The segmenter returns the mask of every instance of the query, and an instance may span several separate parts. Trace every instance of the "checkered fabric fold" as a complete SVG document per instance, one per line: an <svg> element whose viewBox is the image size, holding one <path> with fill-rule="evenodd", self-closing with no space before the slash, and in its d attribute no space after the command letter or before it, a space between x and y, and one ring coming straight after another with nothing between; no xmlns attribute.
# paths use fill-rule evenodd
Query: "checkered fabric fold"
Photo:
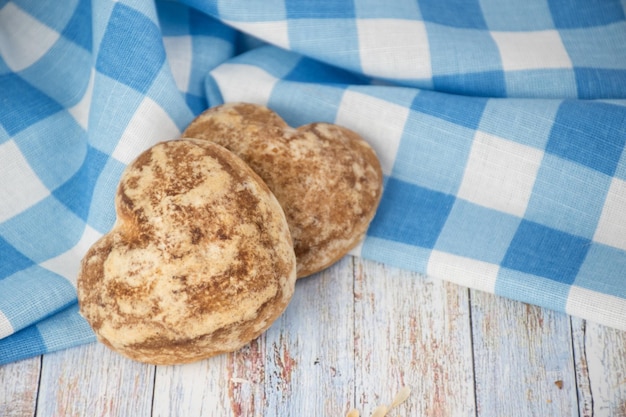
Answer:
<svg viewBox="0 0 626 417"><path fill-rule="evenodd" d="M356 0L144 1L70 0L61 7L54 1L0 1L0 364L96 340L91 330L78 313L75 282L80 260L90 245L111 228L115 220L113 198L122 169L143 150L161 140L176 138L193 118L207 107L235 100L266 104L293 126L315 121L335 122L359 132L378 152L386 178L382 202L365 240L353 254L626 330L626 2L617 0L533 0L522 2L511 0Z"/></svg>

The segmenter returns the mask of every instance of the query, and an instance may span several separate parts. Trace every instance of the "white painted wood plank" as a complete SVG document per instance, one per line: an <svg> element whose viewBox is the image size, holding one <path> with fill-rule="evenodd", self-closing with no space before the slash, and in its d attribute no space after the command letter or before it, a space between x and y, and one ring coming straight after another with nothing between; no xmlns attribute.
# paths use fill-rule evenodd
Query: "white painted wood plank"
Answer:
<svg viewBox="0 0 626 417"><path fill-rule="evenodd" d="M581 417L626 417L626 332L613 329L594 323L578 319L572 319L573 336L576 366L579 404Z"/></svg>
<svg viewBox="0 0 626 417"><path fill-rule="evenodd" d="M591 389L591 383L589 377L588 364L586 354L585 337L586 339L586 321L582 319L572 317L570 320L572 329L572 340L575 365L577 391L579 411L579 417L593 417L593 401Z"/></svg>
<svg viewBox="0 0 626 417"><path fill-rule="evenodd" d="M569 319L566 315L478 291L471 291L476 393L478 416L504 416L517 417L540 416L578 416L575 372Z"/></svg>
<svg viewBox="0 0 626 417"><path fill-rule="evenodd" d="M100 344L90 344L50 354L44 355L41 373L40 390L37 408L37 416L76 416L139 417L150 416L153 390L154 366L134 362L119 355Z"/></svg>
<svg viewBox="0 0 626 417"><path fill-rule="evenodd" d="M353 259L349 255L332 267L316 275L298 281L293 299L285 313L266 334L265 390L267 397L267 409L263 415L276 417L293 416L344 416L348 411L354 395L354 328Z"/></svg>
<svg viewBox="0 0 626 417"><path fill-rule="evenodd" d="M408 400L392 413L397 416L464 416L471 417L475 416L468 290L453 284L357 258L355 283L356 399L354 407L360 410L362 416L369 416L377 406L389 403L402 386L408 385L412 391Z"/></svg>
<svg viewBox="0 0 626 417"><path fill-rule="evenodd" d="M195 363L176 366L158 366L156 370L154 399L153 404L153 417L182 416L206 416L217 417L226 416L231 414L228 398L230 380L227 370L227 355L222 355Z"/></svg>
<svg viewBox="0 0 626 417"><path fill-rule="evenodd" d="M243 349L227 356L227 362L226 367L229 378L228 385L222 385L222 389L226 392L226 399L225 404L232 410L231 417L254 416L263 416L266 410L266 401L267 395L273 395L273 393L266 393L264 384L265 378L265 365L266 359L265 340L265 335L263 335Z"/></svg>
<svg viewBox="0 0 626 417"><path fill-rule="evenodd" d="M198 363L175 367L158 367L155 383L154 416L252 416L344 416L353 396L353 284L352 259L348 257L329 269L317 275L298 281L293 299L285 312L264 335L237 352L208 359Z"/></svg>
<svg viewBox="0 0 626 417"><path fill-rule="evenodd" d="M265 411L267 395L275 395L271 392L266 394L264 385L266 356L265 351L265 334L236 352L214 357L195 363L177 366L161 366L157 367L153 408L153 417L176 416L195 417L252 416L262 416Z"/></svg>
<svg viewBox="0 0 626 417"><path fill-rule="evenodd" d="M0 416L7 417L34 417L37 397L41 357L36 357L0 366Z"/></svg>

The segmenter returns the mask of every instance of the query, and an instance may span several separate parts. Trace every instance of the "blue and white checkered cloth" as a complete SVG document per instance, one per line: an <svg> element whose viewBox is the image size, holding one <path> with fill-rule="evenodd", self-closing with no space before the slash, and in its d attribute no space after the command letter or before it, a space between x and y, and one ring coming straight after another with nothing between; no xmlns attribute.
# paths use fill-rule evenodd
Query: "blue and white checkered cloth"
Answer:
<svg viewBox="0 0 626 417"><path fill-rule="evenodd" d="M622 0L389 0L252 0L240 2L210 0L152 1L67 0L62 6L53 1L0 1L0 364L96 340L91 330L77 312L75 281L80 259L91 244L111 228L115 219L113 199L121 171L137 154L158 141L175 138L201 110L230 100L267 104L294 126L314 121L334 122L355 130L373 145L381 160L386 181L381 206L364 242L354 254L626 330L626 2Z"/></svg>

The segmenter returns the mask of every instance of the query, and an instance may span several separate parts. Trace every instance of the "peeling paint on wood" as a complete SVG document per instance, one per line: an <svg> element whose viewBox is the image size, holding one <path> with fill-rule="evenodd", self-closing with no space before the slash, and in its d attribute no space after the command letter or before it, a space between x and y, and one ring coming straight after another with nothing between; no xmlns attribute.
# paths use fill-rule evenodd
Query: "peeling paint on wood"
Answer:
<svg viewBox="0 0 626 417"><path fill-rule="evenodd" d="M41 357L33 358L5 365L0 367L0 416L7 417L31 417L35 414L38 385L40 370Z"/></svg>
<svg viewBox="0 0 626 417"><path fill-rule="evenodd" d="M404 405L403 416L474 416L474 401L471 347L468 294L466 289L406 271L401 272L383 265L359 260L356 265L355 293L356 305L355 327L357 380L356 389L358 402L354 405L368 415L379 405L388 403L393 395L406 385L411 387L412 395Z"/></svg>
<svg viewBox="0 0 626 417"><path fill-rule="evenodd" d="M475 379L478 416L504 415L513 417L534 416L578 416L576 385L569 318L565 315L526 304L516 302L479 291L471 291Z"/></svg>
<svg viewBox="0 0 626 417"><path fill-rule="evenodd" d="M573 320L574 336L574 350L577 368L579 400L581 417L596 417L601 416L626 417L626 332L610 329L597 324L580 320Z"/></svg>
<svg viewBox="0 0 626 417"><path fill-rule="evenodd" d="M85 416L120 417L132 416L137 417L150 416L153 392L154 366L137 363L123 357L100 344L93 344L45 355L43 359L40 386L45 388L40 390L37 406L37 416L46 416L81 417Z"/></svg>
<svg viewBox="0 0 626 417"><path fill-rule="evenodd" d="M265 380L265 363L266 359L265 340L265 334L255 340L239 351L226 356L226 365L228 380L226 385L228 394L227 402L231 410L233 417L255 416L259 416L263 415L263 411L266 407L266 397L264 388ZM247 383L235 382L241 380L250 381Z"/></svg>
<svg viewBox="0 0 626 417"><path fill-rule="evenodd" d="M336 266L314 276L298 280L293 300L284 315L266 332L267 354L265 390L272 394L267 397L268 404L263 416L343 416L348 412L354 389L354 323L352 258L345 258Z"/></svg>

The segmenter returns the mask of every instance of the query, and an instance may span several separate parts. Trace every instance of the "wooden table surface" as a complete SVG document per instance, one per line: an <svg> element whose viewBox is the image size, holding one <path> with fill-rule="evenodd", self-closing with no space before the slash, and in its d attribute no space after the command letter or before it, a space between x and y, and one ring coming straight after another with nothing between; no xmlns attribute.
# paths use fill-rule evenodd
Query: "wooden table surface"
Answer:
<svg viewBox="0 0 626 417"><path fill-rule="evenodd" d="M38 357L0 367L0 416L112 416L131 417L154 416L329 416L344 417L353 407L369 417L377 406L388 404L403 385L411 388L410 398L387 415L400 417L409 416L609 416L626 417L626 333L575 318L350 256L325 272L297 282L296 293L287 311L264 335L240 351L184 366L152 366L130 361L96 343Z"/></svg>

